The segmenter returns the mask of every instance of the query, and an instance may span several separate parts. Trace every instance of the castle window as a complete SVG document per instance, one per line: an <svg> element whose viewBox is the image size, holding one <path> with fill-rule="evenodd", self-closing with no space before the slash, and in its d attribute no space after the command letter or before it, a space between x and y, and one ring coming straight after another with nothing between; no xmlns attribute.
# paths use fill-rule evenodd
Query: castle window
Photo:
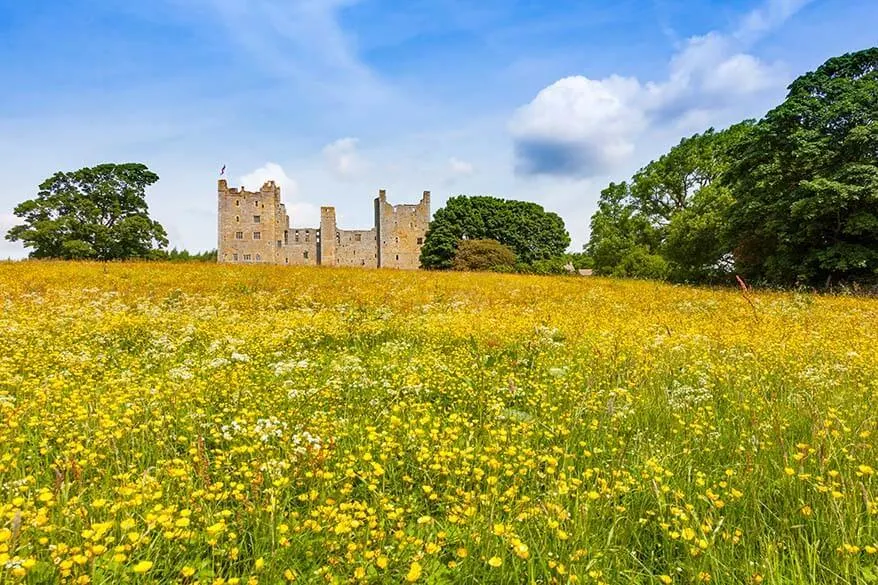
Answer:
<svg viewBox="0 0 878 585"><path fill-rule="evenodd" d="M261 259L261 258L260 254L256 254L256 261L260 261Z"/></svg>
<svg viewBox="0 0 878 585"><path fill-rule="evenodd" d="M238 261L239 259L239 255L236 253L234 253L233 256L233 261Z"/></svg>
<svg viewBox="0 0 878 585"><path fill-rule="evenodd" d="M253 222L256 223L261 223L261 216L257 215L254 215L253 218Z"/></svg>
<svg viewBox="0 0 878 585"><path fill-rule="evenodd" d="M288 244L288 230L284 230L284 243L285 245Z"/></svg>
<svg viewBox="0 0 878 585"><path fill-rule="evenodd" d="M241 231L239 231L235 233L235 239L242 240L243 240L243 232Z"/></svg>
<svg viewBox="0 0 878 585"><path fill-rule="evenodd" d="M365 260L363 260L365 259L361 260L361 265L364 266L365 266Z"/></svg>
<svg viewBox="0 0 878 585"><path fill-rule="evenodd" d="M251 255L249 254L244 254L243 257L244 261L250 261L251 259Z"/></svg>
<svg viewBox="0 0 878 585"><path fill-rule="evenodd" d="M289 259L287 256L285 259L285 263L287 264L289 263Z"/></svg>
<svg viewBox="0 0 878 585"><path fill-rule="evenodd" d="M399 255L396 255L396 259L398 262L399 258Z"/></svg>
<svg viewBox="0 0 878 585"><path fill-rule="evenodd" d="M235 207L240 206L240 200L236 200L235 203Z"/></svg>
<svg viewBox="0 0 878 585"><path fill-rule="evenodd" d="M397 243L398 245L399 241L399 237L396 237L395 239L395 243Z"/></svg>
<svg viewBox="0 0 878 585"><path fill-rule="evenodd" d="M305 236L305 242L309 242L310 240L310 236L309 232L306 231Z"/></svg>
<svg viewBox="0 0 878 585"><path fill-rule="evenodd" d="M261 238L261 232L253 232L253 240L260 240Z"/></svg>
<svg viewBox="0 0 878 585"><path fill-rule="evenodd" d="M308 259L308 252L307 250L303 252L303 257L306 259Z"/></svg>
<svg viewBox="0 0 878 585"><path fill-rule="evenodd" d="M417 245L422 245L423 243L423 239L424 238L420 237L418 238L417 239Z"/></svg>
<svg viewBox="0 0 878 585"><path fill-rule="evenodd" d="M240 217L238 216L235 217L236 222L240 222Z"/></svg>
<svg viewBox="0 0 878 585"><path fill-rule="evenodd" d="M356 233L354 237L355 241L360 242L362 238L362 235L358 233L357 235Z"/></svg>
<svg viewBox="0 0 878 585"><path fill-rule="evenodd" d="M258 207L260 206L258 205L260 205L258 200L254 201L255 206Z"/></svg>
<svg viewBox="0 0 878 585"><path fill-rule="evenodd" d="M295 234L294 241L297 243L299 243L300 240L298 232Z"/></svg>
<svg viewBox="0 0 878 585"><path fill-rule="evenodd" d="M279 249L282 245L282 241L281 240L277 240L276 243L276 244Z"/></svg>

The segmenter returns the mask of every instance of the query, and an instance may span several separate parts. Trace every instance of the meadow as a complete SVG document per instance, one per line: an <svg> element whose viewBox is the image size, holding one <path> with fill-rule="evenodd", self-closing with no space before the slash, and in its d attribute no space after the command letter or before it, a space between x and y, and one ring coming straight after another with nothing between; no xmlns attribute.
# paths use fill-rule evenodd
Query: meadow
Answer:
<svg viewBox="0 0 878 585"><path fill-rule="evenodd" d="M183 264L32 263L0 263L0 583L440 583L771 584L878 583L878 300L854 297L699 289L644 282L587 278Z"/></svg>

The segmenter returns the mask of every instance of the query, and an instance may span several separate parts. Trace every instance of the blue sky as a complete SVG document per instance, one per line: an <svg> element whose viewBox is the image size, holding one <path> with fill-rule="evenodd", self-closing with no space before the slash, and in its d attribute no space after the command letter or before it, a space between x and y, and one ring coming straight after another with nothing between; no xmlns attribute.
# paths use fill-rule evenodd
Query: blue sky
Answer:
<svg viewBox="0 0 878 585"><path fill-rule="evenodd" d="M316 225L319 205L335 204L341 227L370 227L372 197L383 187L395 203L416 201L424 189L433 191L434 210L453 194L487 194L535 201L562 215L578 250L587 238L588 224L601 189L611 180L622 180L687 134L761 115L781 101L789 81L835 55L875 45L878 4L871 0L758 0L754 1L586 0L153 0L144 3L119 0L0 0L0 175L0 232L14 224L13 206L36 193L36 186L53 172L106 162L143 161L162 178L147 194L151 212L168 230L172 245L200 251L216 247L216 178L223 163L231 182L256 187L270 177L280 182L295 225ZM26 251L2 240L0 257L22 257Z"/></svg>

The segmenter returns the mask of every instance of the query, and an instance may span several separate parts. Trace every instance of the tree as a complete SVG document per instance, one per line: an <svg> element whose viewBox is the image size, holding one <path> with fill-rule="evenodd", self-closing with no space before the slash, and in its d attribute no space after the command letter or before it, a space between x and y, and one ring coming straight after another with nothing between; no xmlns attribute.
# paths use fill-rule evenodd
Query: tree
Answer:
<svg viewBox="0 0 878 585"><path fill-rule="evenodd" d="M41 184L36 198L22 202L13 211L25 222L10 229L6 237L9 241L22 241L25 247L32 248L30 258L93 259L104 260L149 257L151 252L165 247L168 243L165 231L159 223L149 218L145 198L145 188L158 181L158 176L142 164L104 164L71 172L58 172Z"/></svg>
<svg viewBox="0 0 878 585"><path fill-rule="evenodd" d="M669 262L669 274L672 279L680 281L702 281L718 279L728 275L733 270L733 263L730 251L729 214L734 198L728 188L713 184L700 189L693 197L691 205L673 216L665 232L662 255Z"/></svg>
<svg viewBox="0 0 878 585"><path fill-rule="evenodd" d="M731 212L736 266L748 277L783 284L805 283L819 285L841 280L866 280L878 278L878 47L829 59L815 71L799 77L790 85L786 100L760 120L749 139L741 143L734 154L737 162L729 172L728 183L736 195Z"/></svg>
<svg viewBox="0 0 878 585"><path fill-rule="evenodd" d="M445 206L437 211L427 233L421 256L421 264L423 268L450 269L459 244L462 240L481 239L493 239L511 248L520 262L530 264L537 260L550 258L563 254L570 242L570 238L560 217L556 213L547 212L540 206L534 203L501 199L487 196L472 197L462 195L450 198Z"/></svg>
<svg viewBox="0 0 878 585"><path fill-rule="evenodd" d="M586 252L592 259L595 272L602 275L640 276L633 271L636 266L644 263L626 263L627 268L620 274L617 268L621 266L626 257L632 254L643 255L653 255L661 241L660 233L651 223L648 218L638 211L631 194L628 182L612 183L602 191L596 213L592 216L590 240L586 246Z"/></svg>
<svg viewBox="0 0 878 585"><path fill-rule="evenodd" d="M492 239L479 239L475 240L464 240L460 242L452 262L453 270L470 271L481 271L496 270L511 271L516 266L516 256L512 248Z"/></svg>
<svg viewBox="0 0 878 585"><path fill-rule="evenodd" d="M187 250L178 250L174 248L169 251L156 251L151 254L151 259L173 262L217 262L217 250L215 249L203 252L191 253Z"/></svg>
<svg viewBox="0 0 878 585"><path fill-rule="evenodd" d="M651 162L635 174L630 183L612 183L602 192L598 210L592 218L592 233L587 249L594 258L596 271L601 274L658 278L665 276L680 280L705 280L728 270L729 245L725 228L732 194L719 181L731 164L730 150L752 131L753 121L746 121L718 132L713 129L683 139L666 154Z"/></svg>

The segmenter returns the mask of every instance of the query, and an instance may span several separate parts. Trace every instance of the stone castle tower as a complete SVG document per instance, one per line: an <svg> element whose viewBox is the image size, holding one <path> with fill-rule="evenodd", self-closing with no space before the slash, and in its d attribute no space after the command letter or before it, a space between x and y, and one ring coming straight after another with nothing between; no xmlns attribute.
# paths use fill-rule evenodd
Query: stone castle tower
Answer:
<svg viewBox="0 0 878 585"><path fill-rule="evenodd" d="M241 188L230 188L226 180L222 179L218 181L218 261L228 263L266 263L270 264L381 267L405 269L418 269L421 250L430 221L430 192L425 190L419 203L407 205L392 205L387 202L385 190L381 190L374 202L374 228L367 230L342 230L337 227L334 207L321 207L320 226L316 228L290 227L290 220L280 196L280 188L272 181L266 182L259 191L249 192Z"/></svg>

